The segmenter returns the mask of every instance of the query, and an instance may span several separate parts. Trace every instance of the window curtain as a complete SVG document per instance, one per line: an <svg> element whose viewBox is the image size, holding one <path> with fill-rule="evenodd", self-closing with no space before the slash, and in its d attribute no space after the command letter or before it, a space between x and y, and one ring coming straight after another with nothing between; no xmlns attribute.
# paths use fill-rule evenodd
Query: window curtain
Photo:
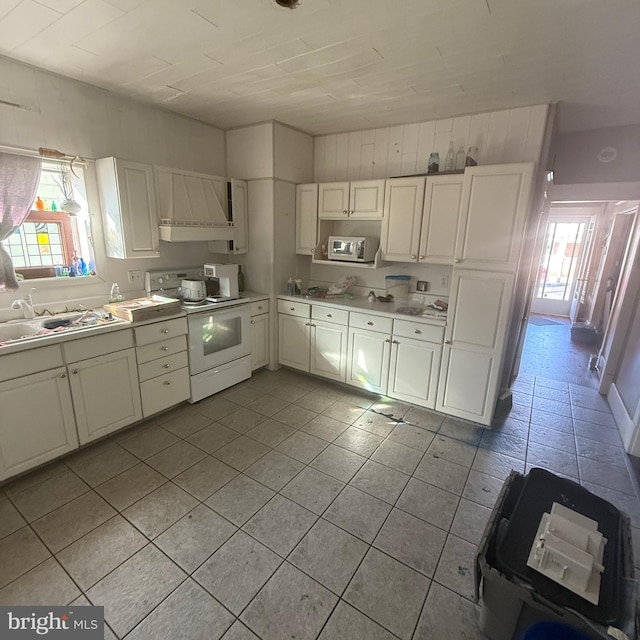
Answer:
<svg viewBox="0 0 640 640"><path fill-rule="evenodd" d="M23 222L27 216L35 199L40 177L41 159L37 158L0 152L0 290L17 290L19 287L10 255L4 248L2 244Z"/></svg>

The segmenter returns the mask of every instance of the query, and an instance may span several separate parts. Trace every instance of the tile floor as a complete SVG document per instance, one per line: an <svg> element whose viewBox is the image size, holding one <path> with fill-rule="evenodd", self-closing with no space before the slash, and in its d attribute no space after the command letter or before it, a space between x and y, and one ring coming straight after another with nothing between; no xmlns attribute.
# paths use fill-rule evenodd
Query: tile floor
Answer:
<svg viewBox="0 0 640 640"><path fill-rule="evenodd" d="M104 604L108 638L133 640L174 638L239 640L288 638L332 640L423 639L440 638L481 640L476 624L478 608L473 602L473 557L494 500L509 470L542 466L578 481L631 515L635 527L640 527L640 504L607 403L593 389L524 374L514 386L514 409L488 429L290 371L262 372L240 385L192 406L187 404L0 487L0 604Z"/></svg>

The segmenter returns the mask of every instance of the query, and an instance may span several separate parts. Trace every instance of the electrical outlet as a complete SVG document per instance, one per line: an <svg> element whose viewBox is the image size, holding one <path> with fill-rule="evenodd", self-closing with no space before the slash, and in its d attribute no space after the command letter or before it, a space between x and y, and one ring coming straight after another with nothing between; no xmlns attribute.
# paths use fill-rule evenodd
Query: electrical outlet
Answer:
<svg viewBox="0 0 640 640"><path fill-rule="evenodd" d="M443 275L441 278L441 286L445 288L448 288L449 286L449 276L447 275Z"/></svg>
<svg viewBox="0 0 640 640"><path fill-rule="evenodd" d="M128 272L128 280L129 284L133 286L133 288L143 288L142 270L133 270Z"/></svg>

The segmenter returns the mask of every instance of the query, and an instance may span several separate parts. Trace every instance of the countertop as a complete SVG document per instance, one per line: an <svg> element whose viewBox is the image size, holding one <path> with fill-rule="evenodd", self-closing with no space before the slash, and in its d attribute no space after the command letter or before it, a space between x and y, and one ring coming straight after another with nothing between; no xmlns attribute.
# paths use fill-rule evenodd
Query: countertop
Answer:
<svg viewBox="0 0 640 640"><path fill-rule="evenodd" d="M371 303L365 297L321 299L323 298L310 298L303 296L278 295L278 299L299 303L304 303L322 306L329 306L348 311L365 312L370 314L401 319L411 321L442 326L446 324L447 313L435 312L427 316L421 315L414 315L399 313L397 309L409 304L402 301L386 303L378 302Z"/></svg>

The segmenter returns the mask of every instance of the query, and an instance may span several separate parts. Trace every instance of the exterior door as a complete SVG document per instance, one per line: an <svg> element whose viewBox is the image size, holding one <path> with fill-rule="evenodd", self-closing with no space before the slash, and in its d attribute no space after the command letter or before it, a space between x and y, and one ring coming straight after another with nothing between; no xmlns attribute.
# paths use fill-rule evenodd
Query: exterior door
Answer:
<svg viewBox="0 0 640 640"><path fill-rule="evenodd" d="M588 217L564 217L551 213L546 226L544 246L538 273L538 277L531 308L533 313L563 316L569 316L573 305L575 313L574 294L581 295L585 292L576 289L579 279L584 283L582 277L586 263L584 249L591 242L585 242L593 233L593 221Z"/></svg>
<svg viewBox="0 0 640 640"><path fill-rule="evenodd" d="M454 270L437 397L436 410L487 425L491 424L497 398L507 325L510 313L514 282L514 275L506 273Z"/></svg>

